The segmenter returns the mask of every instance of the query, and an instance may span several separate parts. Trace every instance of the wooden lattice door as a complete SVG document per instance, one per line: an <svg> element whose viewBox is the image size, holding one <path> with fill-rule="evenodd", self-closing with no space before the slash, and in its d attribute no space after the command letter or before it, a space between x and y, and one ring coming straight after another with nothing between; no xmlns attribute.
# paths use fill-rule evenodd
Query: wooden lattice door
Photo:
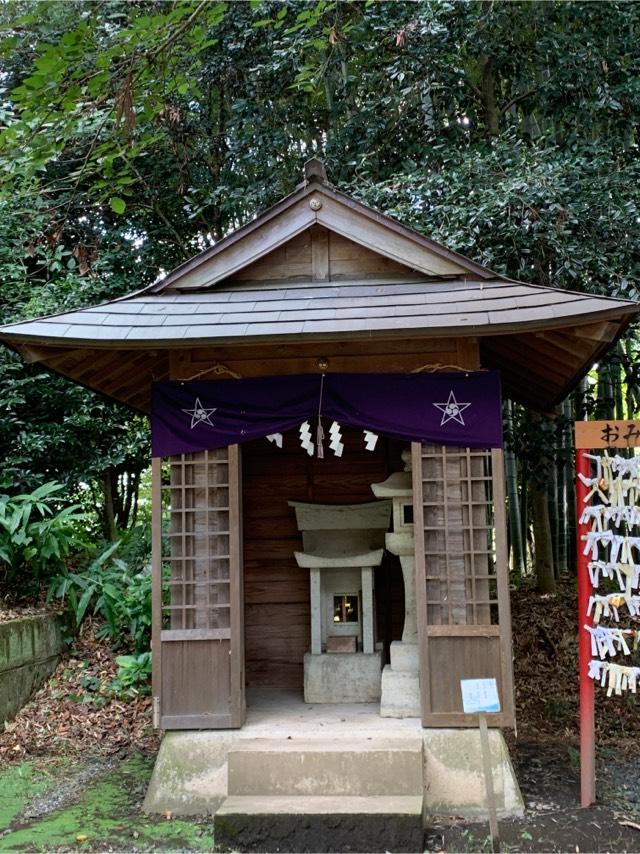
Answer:
<svg viewBox="0 0 640 854"><path fill-rule="evenodd" d="M413 443L412 459L416 560L416 597L420 651L420 676L422 719L424 727L463 727L475 724L475 716L463 713L460 680L467 678L496 678L501 702L501 714L490 716L492 726L514 726L511 629L509 600L503 455L501 450L480 450Z"/></svg>
<svg viewBox="0 0 640 854"><path fill-rule="evenodd" d="M239 447L235 445L219 450L205 451L153 461L154 564L153 609L153 688L156 725L163 729L210 729L240 727L245 717L242 565L241 480Z"/></svg>

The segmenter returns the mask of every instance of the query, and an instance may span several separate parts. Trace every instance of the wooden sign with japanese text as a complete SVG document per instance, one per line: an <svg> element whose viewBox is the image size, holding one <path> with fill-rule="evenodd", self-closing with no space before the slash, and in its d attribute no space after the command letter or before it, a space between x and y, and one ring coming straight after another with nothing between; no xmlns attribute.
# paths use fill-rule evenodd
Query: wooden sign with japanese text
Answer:
<svg viewBox="0 0 640 854"><path fill-rule="evenodd" d="M575 444L578 449L614 448L626 448L640 446L640 421L628 420L601 420L597 421L575 421Z"/></svg>

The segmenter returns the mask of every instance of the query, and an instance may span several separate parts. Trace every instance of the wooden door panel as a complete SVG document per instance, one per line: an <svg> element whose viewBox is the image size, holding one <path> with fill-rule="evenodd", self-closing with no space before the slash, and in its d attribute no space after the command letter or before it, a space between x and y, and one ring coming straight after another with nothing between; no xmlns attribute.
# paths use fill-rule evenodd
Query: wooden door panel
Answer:
<svg viewBox="0 0 640 854"><path fill-rule="evenodd" d="M245 714L242 560L241 482L238 445L227 448L172 457L164 462L153 460L154 532L154 623L153 627L154 671L154 705L156 725L163 729L226 728L242 726Z"/></svg>
<svg viewBox="0 0 640 854"><path fill-rule="evenodd" d="M491 726L514 726L511 639L502 450L489 451L413 443L412 460L416 561L416 597L420 651L422 720L425 727L471 726L476 722L476 716L463 713L460 680L473 678L496 678L501 702L502 713L490 716Z"/></svg>

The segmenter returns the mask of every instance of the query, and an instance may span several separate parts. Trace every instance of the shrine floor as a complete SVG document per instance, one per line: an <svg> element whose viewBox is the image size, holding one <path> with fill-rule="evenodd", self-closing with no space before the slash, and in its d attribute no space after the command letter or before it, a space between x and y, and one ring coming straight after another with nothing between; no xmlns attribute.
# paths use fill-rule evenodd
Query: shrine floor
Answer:
<svg viewBox="0 0 640 854"><path fill-rule="evenodd" d="M422 731L419 718L382 718L379 713L379 703L325 704L305 704L302 691L271 689L250 689L247 693L247 720L240 733L241 738L306 737L324 734L328 736L349 737L355 734L362 736L419 736Z"/></svg>

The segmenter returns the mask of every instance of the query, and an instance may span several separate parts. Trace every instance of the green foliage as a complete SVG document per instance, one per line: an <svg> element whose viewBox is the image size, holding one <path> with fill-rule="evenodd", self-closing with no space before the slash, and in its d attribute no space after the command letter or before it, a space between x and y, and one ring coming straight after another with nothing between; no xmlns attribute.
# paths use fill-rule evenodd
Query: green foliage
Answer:
<svg viewBox="0 0 640 854"><path fill-rule="evenodd" d="M60 493L62 485L54 483L45 483L30 493L13 496L0 495L0 568L3 574L0 580L5 588L18 586L22 591L37 589L39 584L64 567L64 562L76 542L79 523L85 520L77 505L60 507Z"/></svg>
<svg viewBox="0 0 640 854"><path fill-rule="evenodd" d="M125 655L117 657L118 671L116 678L111 682L110 691L113 695L119 698L133 697L142 694L149 694L151 689L150 683L152 668L152 652L144 652L137 655Z"/></svg>
<svg viewBox="0 0 640 854"><path fill-rule="evenodd" d="M73 571L66 569L51 581L48 593L48 600L57 599L64 603L77 630L88 614L101 618L102 622L97 629L98 636L107 637L115 648L132 649L137 655L149 649L150 643L151 621L151 578L150 567L143 562L148 556L139 545L137 549L132 544L134 537L129 536L128 551L132 558L138 549L137 562L128 562L115 556L122 546L120 541L111 544L93 559L84 571ZM140 536L141 543L145 542L146 532Z"/></svg>

